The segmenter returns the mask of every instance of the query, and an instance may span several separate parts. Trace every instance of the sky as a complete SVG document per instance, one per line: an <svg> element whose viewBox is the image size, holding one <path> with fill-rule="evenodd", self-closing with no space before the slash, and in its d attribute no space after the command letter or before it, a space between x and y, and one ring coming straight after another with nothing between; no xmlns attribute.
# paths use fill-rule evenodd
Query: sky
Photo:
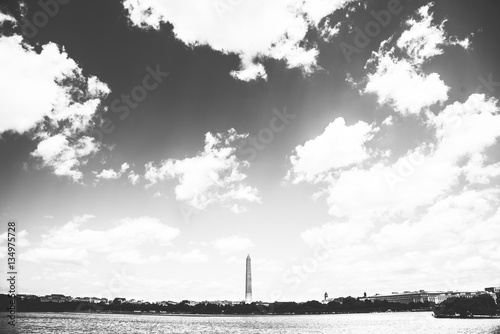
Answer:
<svg viewBox="0 0 500 334"><path fill-rule="evenodd" d="M165 0L43 0L39 1L0 1L0 220L0 247L6 248L7 221L16 220L20 293L129 298L148 300L244 300L246 254L251 254L254 301L301 301L322 299L325 291L332 297L412 290L481 290L489 286L500 286L500 103L499 28L497 2L394 0L360 1L338 0ZM0 261L8 262L2 251Z"/></svg>

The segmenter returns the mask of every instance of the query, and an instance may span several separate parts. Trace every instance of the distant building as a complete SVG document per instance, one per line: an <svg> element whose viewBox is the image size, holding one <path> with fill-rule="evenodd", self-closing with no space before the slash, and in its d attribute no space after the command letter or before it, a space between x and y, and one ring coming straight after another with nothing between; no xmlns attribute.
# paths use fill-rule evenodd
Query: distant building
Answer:
<svg viewBox="0 0 500 334"><path fill-rule="evenodd" d="M16 297L22 300L34 299L38 298L38 296L30 294L18 294Z"/></svg>
<svg viewBox="0 0 500 334"><path fill-rule="evenodd" d="M500 287L488 287L490 288L485 288L485 291L493 293L500 293Z"/></svg>
<svg viewBox="0 0 500 334"><path fill-rule="evenodd" d="M226 300L217 300L215 301L206 301L206 303L215 304L221 306L232 306L234 304L238 304L239 302L230 301Z"/></svg>
<svg viewBox="0 0 500 334"><path fill-rule="evenodd" d="M195 306L199 304L200 303L196 301L184 300L180 303L183 304L185 304L191 306Z"/></svg>
<svg viewBox="0 0 500 334"><path fill-rule="evenodd" d="M48 295L41 297L40 296L40 301L43 302L53 302L60 303L64 302L71 301L72 298L71 297L60 294L50 294L52 295Z"/></svg>
<svg viewBox="0 0 500 334"><path fill-rule="evenodd" d="M449 298L456 297L470 298L484 294L490 294L496 301L496 296L493 296L494 294L484 291L469 292L451 291L445 292L441 291L431 292L422 290L412 292L410 291L405 291L402 293L394 292L390 294L386 295L382 295L378 294L361 299L368 300L385 300L391 302L408 304L412 302L415 303L421 302L422 303L428 302L431 303L438 304Z"/></svg>

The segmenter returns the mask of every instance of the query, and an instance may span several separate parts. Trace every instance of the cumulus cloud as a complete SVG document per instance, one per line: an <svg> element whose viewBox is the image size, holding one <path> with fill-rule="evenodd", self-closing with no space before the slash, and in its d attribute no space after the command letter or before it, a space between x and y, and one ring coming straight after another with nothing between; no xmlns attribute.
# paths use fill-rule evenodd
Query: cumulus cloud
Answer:
<svg viewBox="0 0 500 334"><path fill-rule="evenodd" d="M406 52L414 64L420 65L429 59L443 53L442 46L458 45L466 49L470 46L469 39L459 40L455 37L449 37L443 28L446 20L437 25L433 24L433 16L430 12L432 4L421 7L418 11L418 19L412 18L406 21L406 25L410 28L403 32L397 42L398 48Z"/></svg>
<svg viewBox="0 0 500 334"><path fill-rule="evenodd" d="M150 186L167 179L175 179L180 183L174 188L177 200L184 202L197 209L203 209L214 202L233 208L234 202L260 202L257 189L251 187L243 183L247 175L242 172L243 168L248 167L248 163L237 159L235 154L238 141L244 139L246 135L239 135L233 128L226 133L206 134L204 151L191 158L162 160L157 166L152 162L147 163L144 178L148 181Z"/></svg>
<svg viewBox="0 0 500 334"><path fill-rule="evenodd" d="M10 15L0 12L0 25L4 24L2 23L6 21L12 22L16 22L15 18Z"/></svg>
<svg viewBox="0 0 500 334"><path fill-rule="evenodd" d="M74 216L72 220L74 222L79 224L84 223L90 220L95 218L95 216L91 214L85 214L81 216Z"/></svg>
<svg viewBox="0 0 500 334"><path fill-rule="evenodd" d="M94 172L95 175L98 180L101 179L117 179L121 177L130 167L130 166L127 162L123 163L118 171L118 172L112 169L105 169L100 172L101 173ZM129 176L130 178L130 173Z"/></svg>
<svg viewBox="0 0 500 334"><path fill-rule="evenodd" d="M461 41L446 34L443 24L433 25L428 5L419 10L417 19L407 21L408 30L401 35L395 46L387 48L391 40L384 42L368 63L368 81L365 91L377 94L380 103L388 104L403 116L414 115L411 120L427 132L426 138L398 155L377 155L376 149L366 152L368 157L325 178L304 177L303 180L320 186L329 206L329 213L335 216L332 222L303 231L302 238L306 245L334 250L335 256L326 257L318 270L339 281L355 278L355 285L366 285L365 275L380 278L380 287L391 285L395 289L406 289L410 286L422 287L421 282L426 280L431 288L460 289L460 280L481 286L494 279L498 269L498 248L492 235L498 235L500 187L500 163L496 154L500 136L500 106L496 98L488 98L483 94L472 94L464 101L448 103L448 89L437 73L425 74L422 70L422 64L445 51L445 46L456 45L466 49L469 44L467 40ZM326 160L318 159L317 171L328 170L332 165ZM390 116L382 122L385 131L391 131L394 116ZM431 105L439 105L439 110L429 111Z"/></svg>
<svg viewBox="0 0 500 334"><path fill-rule="evenodd" d="M189 45L209 44L213 49L228 53L240 54L241 68L231 74L241 80L250 80L260 77L267 77L264 68L257 58L269 57L286 61L289 67L300 67L306 72L312 71L316 66L317 49L313 46L305 48L303 41L310 26L318 26L322 18L341 8L350 1L344 0L329 1L325 0L315 0L297 1L293 0L277 1L258 0L254 1L202 1L192 0L184 2L152 0L125 0L123 4L129 15L130 21L138 27L159 29L161 22L170 22L173 26L177 38Z"/></svg>
<svg viewBox="0 0 500 334"><path fill-rule="evenodd" d="M308 245L331 250L330 255L319 259L321 263L317 271L328 277L332 277L341 282L349 277L351 284L365 284L371 281L373 289L381 289L377 292L386 292L411 288L419 288L445 290L470 289L487 284L494 280L499 269L496 237L500 232L499 189L485 189L483 190L467 190L459 194L445 197L430 205L423 214L407 219L394 219L375 229L376 224L350 223L330 223L303 231L302 238Z"/></svg>
<svg viewBox="0 0 500 334"><path fill-rule="evenodd" d="M64 130L69 134L83 130L90 122L102 97L109 93L109 88L95 77L86 78L81 74L81 70L73 60L53 42L42 46L40 53L36 52L31 46L23 42L21 36L16 35L8 37L4 36L0 37L0 68L3 74L3 78L0 89L5 93L1 103L0 114L3 120L0 126L0 133L7 131L14 131L22 134L33 128L46 117L55 122L70 121L70 126ZM90 98L85 101L75 101L71 94L71 87L62 86L61 82L67 79L80 82L89 87ZM26 98L27 93L31 98ZM17 87L23 87L22 91Z"/></svg>
<svg viewBox="0 0 500 334"><path fill-rule="evenodd" d="M341 22L339 22L332 27L330 24L330 20L331 19L327 18L324 23L323 27L320 31L322 38L327 42L333 37L339 34L340 30Z"/></svg>
<svg viewBox="0 0 500 334"><path fill-rule="evenodd" d="M28 250L20 255L20 259L24 261L28 261L37 263L48 264L54 264L58 265L65 264L73 264L75 265L88 263L88 252L86 249L66 248L57 248L57 249L41 247L42 248L33 248Z"/></svg>
<svg viewBox="0 0 500 334"><path fill-rule="evenodd" d="M79 167L86 164L85 158L87 158L99 150L100 144L96 142L94 138L86 136L75 139L66 137L62 134L57 134L52 136L44 135L44 139L38 143L37 148L32 154L35 157L41 158L46 166L52 167L55 175L62 176L66 176L77 182L81 181L83 177L82 173L79 169Z"/></svg>
<svg viewBox="0 0 500 334"><path fill-rule="evenodd" d="M41 159L42 164L53 169L56 175L68 177L76 182L81 182L82 174L79 169L92 154L99 150L99 145L92 139L83 135L84 131L93 124L93 119L97 112L103 98L110 92L108 87L94 76L86 77L82 74L82 70L57 44L49 43L41 46L39 53L18 35L0 37L0 71L2 75L0 86L3 96L0 102L0 134L9 131L28 135L39 142L37 149L32 155ZM68 81L72 84L62 84Z"/></svg>
<svg viewBox="0 0 500 334"><path fill-rule="evenodd" d="M448 93L449 87L443 82L438 74L434 73L427 75L421 72L417 69L407 60L398 60L393 57L393 51L374 55L377 61L377 71L368 75L368 82L364 90L365 93L373 93L377 95L379 104L387 104L393 106L395 110L404 115L420 113L423 109L438 103L444 103L448 98Z"/></svg>
<svg viewBox="0 0 500 334"><path fill-rule="evenodd" d="M313 182L323 181L331 171L351 166L362 162L370 156L369 150L365 147L365 143L371 140L378 129L374 126L361 121L350 126L346 125L344 119L340 117L328 125L322 134L302 145L297 146L295 150L295 154L290 157L291 169L287 176L287 179L292 179L295 184L302 181Z"/></svg>
<svg viewBox="0 0 500 334"><path fill-rule="evenodd" d="M402 115L417 114L435 104L442 104L447 101L449 88L441 79L437 73L425 74L422 69L422 64L434 57L443 53L443 46L452 45L458 45L466 49L470 46L467 40L460 41L455 37L448 37L444 30L444 21L439 25L432 24L433 16L430 12L430 5L420 7L417 17L411 19L406 22L408 29L404 31L396 42L392 43L392 38L382 43L378 52L374 52L367 65L373 71L368 76L368 81L363 92L377 94L379 103L389 105ZM401 57L394 56L396 52L401 53Z"/></svg>
<svg viewBox="0 0 500 334"><path fill-rule="evenodd" d="M469 181L474 180L474 174L471 174L471 164L463 164L463 160L485 153L486 149L495 144L500 134L500 120L498 102L494 99L487 99L484 95L474 94L464 103L457 102L448 106L436 116L429 116L427 123L429 128L434 130L436 138L434 143L424 143L410 150L393 162L386 159L375 160L369 168L355 167L344 171L333 181L328 184L327 199L330 206L330 213L337 215L351 215L360 211L411 212L421 205L429 205L437 198L448 193L460 183L460 177L469 175ZM489 168L494 171L494 164Z"/></svg>
<svg viewBox="0 0 500 334"><path fill-rule="evenodd" d="M129 181L132 185L136 185L140 180L140 175L135 173L132 169L127 176Z"/></svg>
<svg viewBox="0 0 500 334"><path fill-rule="evenodd" d="M145 244L154 243L161 245L167 245L179 235L179 230L162 223L157 219L149 217L131 218L123 219L110 228L103 230L95 230L83 227L82 223L92 218L88 216L77 217L64 225L50 230L47 234L43 234L40 247L33 248L20 255L22 260L36 262L67 263L86 263L92 253L108 253L108 260L115 262L136 263L139 258L137 247ZM158 258L147 258L154 262Z"/></svg>
<svg viewBox="0 0 500 334"><path fill-rule="evenodd" d="M211 245L222 254L231 254L231 253L243 251L255 246L253 242L249 239L235 235L226 237L215 240L211 242Z"/></svg>

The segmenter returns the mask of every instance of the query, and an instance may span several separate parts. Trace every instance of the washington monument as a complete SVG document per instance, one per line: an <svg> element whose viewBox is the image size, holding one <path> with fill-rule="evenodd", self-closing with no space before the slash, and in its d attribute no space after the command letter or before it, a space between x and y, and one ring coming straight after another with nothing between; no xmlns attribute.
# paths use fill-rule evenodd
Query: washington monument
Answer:
<svg viewBox="0 0 500 334"><path fill-rule="evenodd" d="M247 255L246 262L246 278L245 297L245 302L247 303L251 303L252 301L252 288L251 269L251 259L249 255Z"/></svg>

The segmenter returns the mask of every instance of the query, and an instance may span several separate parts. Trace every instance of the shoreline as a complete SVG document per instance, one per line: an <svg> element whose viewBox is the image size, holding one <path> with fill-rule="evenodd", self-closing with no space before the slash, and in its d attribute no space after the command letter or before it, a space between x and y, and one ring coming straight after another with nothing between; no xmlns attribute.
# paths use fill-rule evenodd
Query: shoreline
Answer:
<svg viewBox="0 0 500 334"><path fill-rule="evenodd" d="M432 313L432 310L416 310L414 311L402 311L380 312L350 312L314 313L294 313L272 314L266 314L262 313L258 314L224 314L216 313L212 314L208 313L165 313L133 312L125 311L121 312L111 311L88 312L84 311L64 311L60 312L54 311L25 311L17 312L26 314L33 313L64 314L106 314L129 315L139 315L144 316L148 315L155 316L181 316L204 317L236 317L267 316L290 316L331 315L339 315L362 314L376 314L409 313L422 313L427 312Z"/></svg>

